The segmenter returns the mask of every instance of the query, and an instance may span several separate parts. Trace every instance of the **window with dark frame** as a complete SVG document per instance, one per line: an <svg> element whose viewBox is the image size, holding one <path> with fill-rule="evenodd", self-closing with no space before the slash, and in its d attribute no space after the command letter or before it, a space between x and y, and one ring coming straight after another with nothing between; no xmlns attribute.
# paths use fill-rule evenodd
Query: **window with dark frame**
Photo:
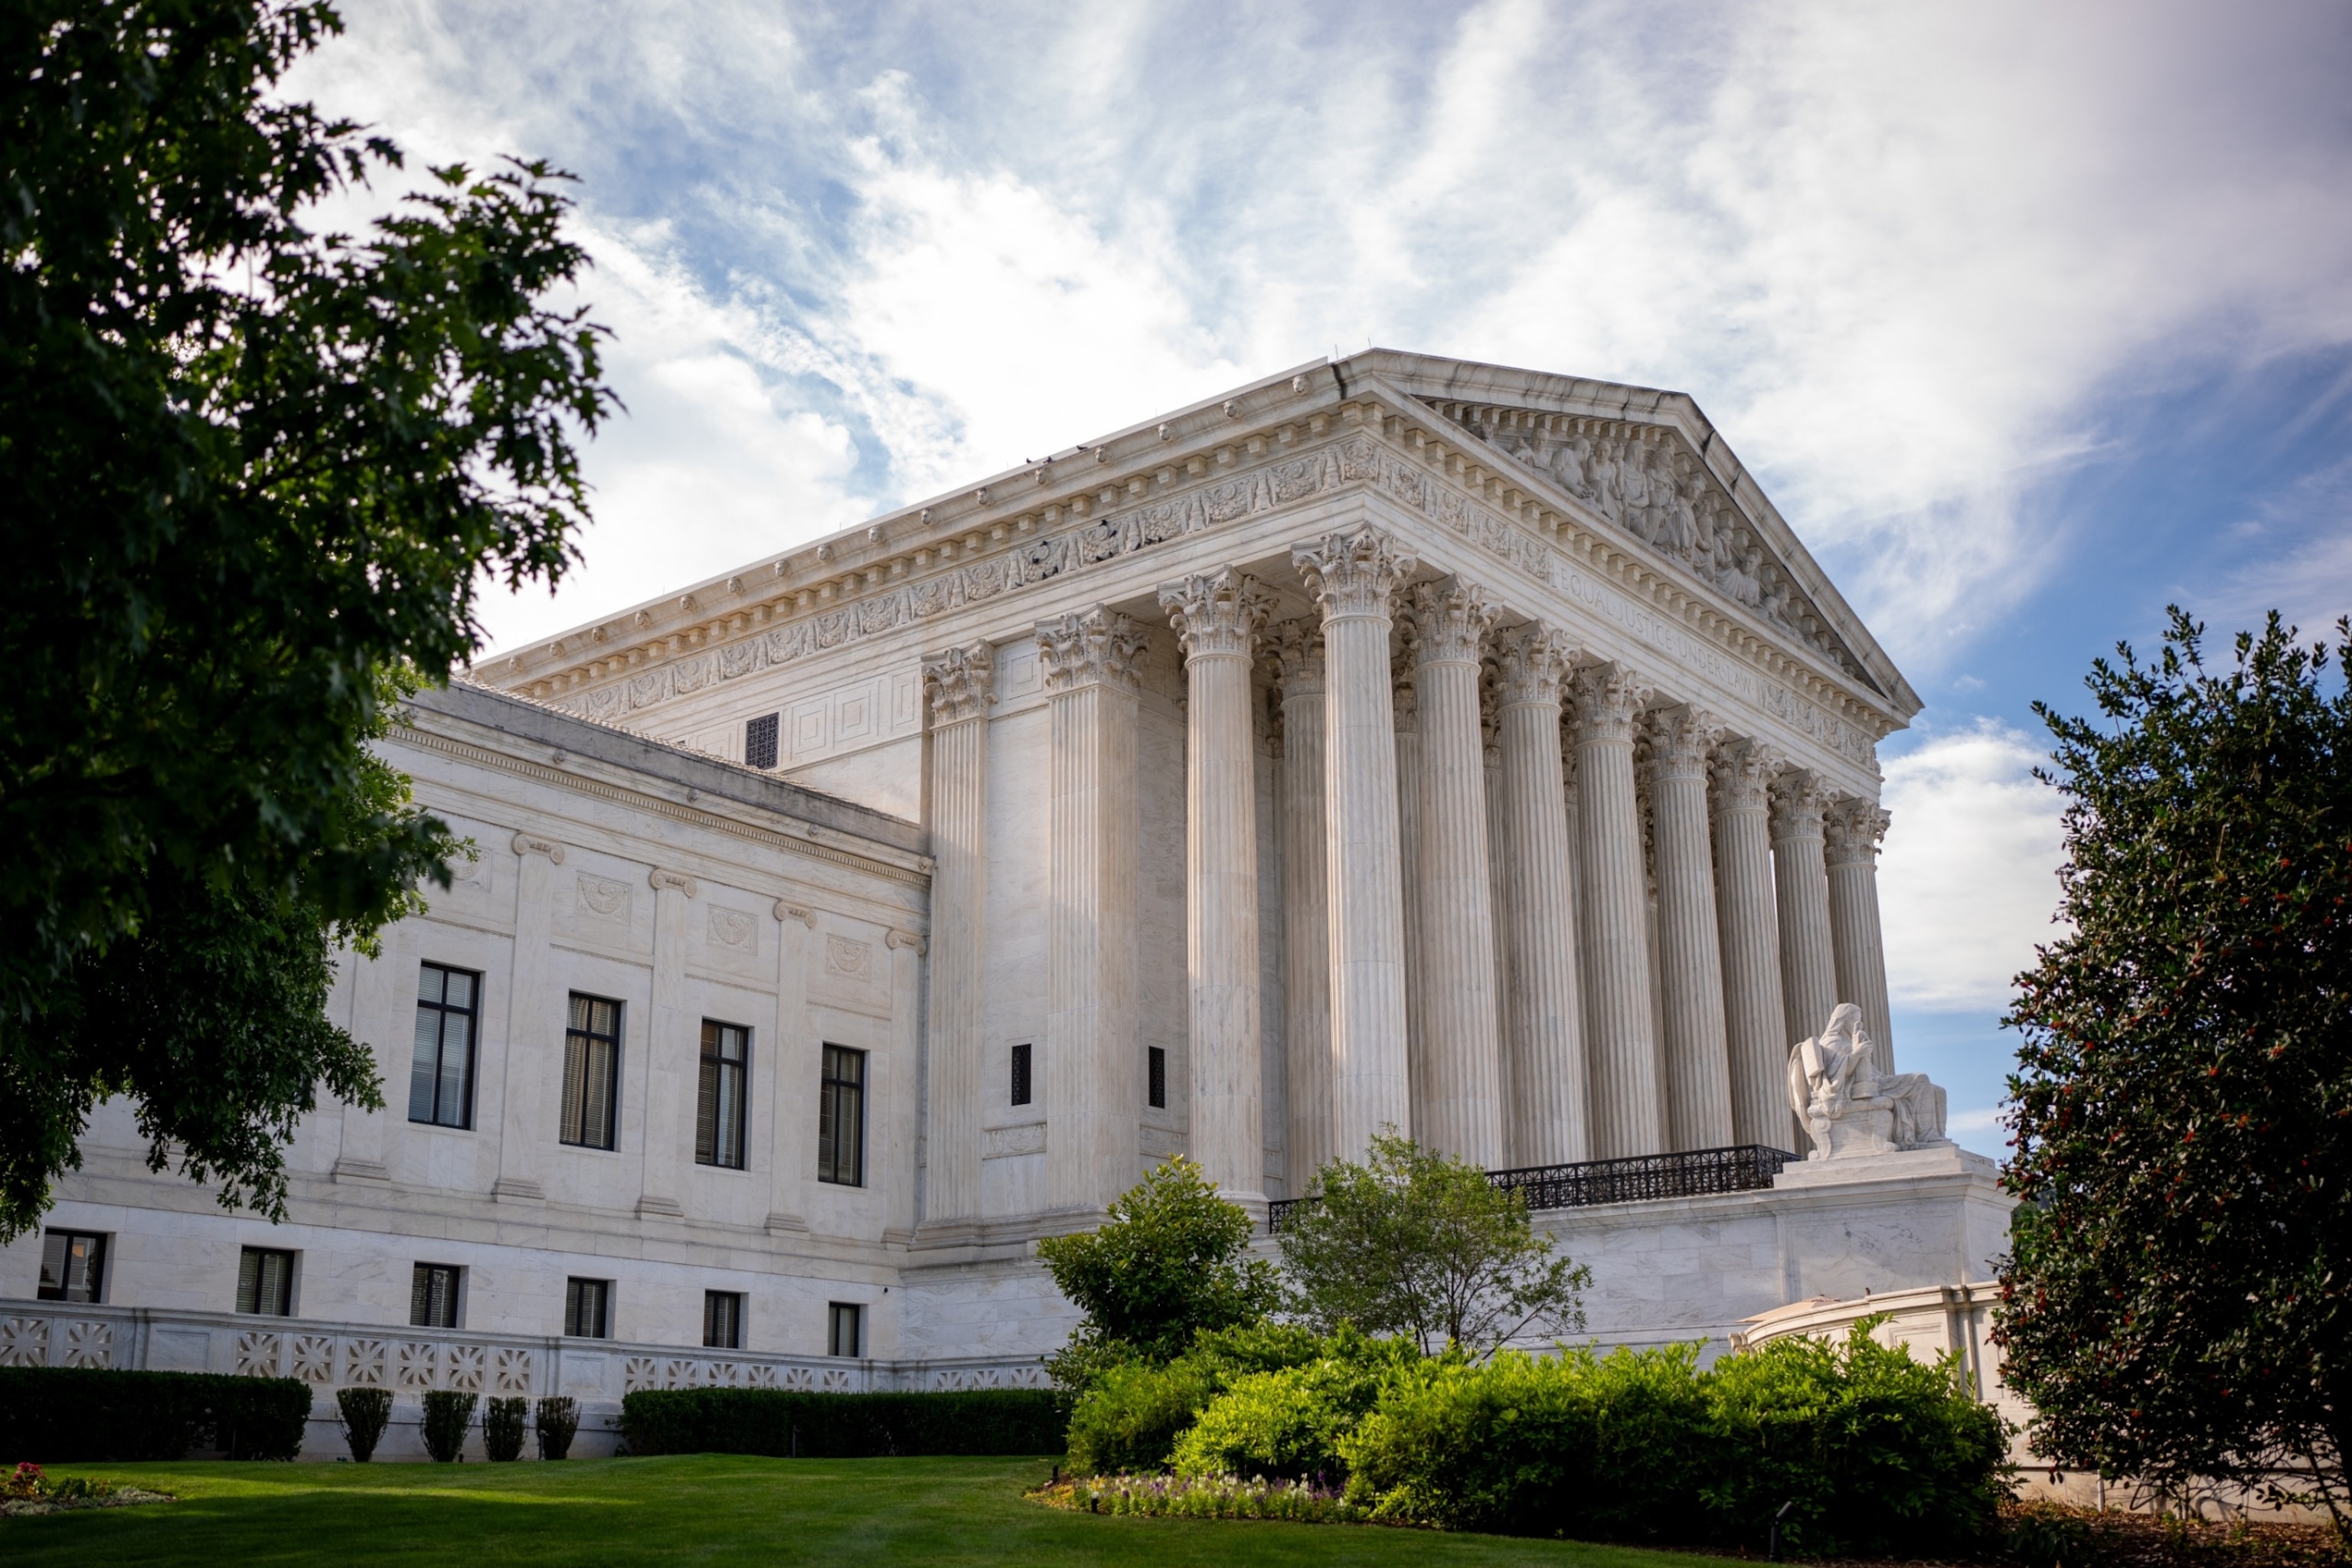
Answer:
<svg viewBox="0 0 2352 1568"><path fill-rule="evenodd" d="M412 1279L411 1325L455 1330L458 1325L458 1295L460 1270L457 1266L420 1263L414 1265Z"/></svg>
<svg viewBox="0 0 2352 1568"><path fill-rule="evenodd" d="M700 1068L696 1138L696 1159L698 1163L739 1170L744 1168L749 1029L705 1019L702 1023Z"/></svg>
<svg viewBox="0 0 2352 1568"><path fill-rule="evenodd" d="M102 1303L107 1238L103 1234L53 1230L45 1233L37 1298L45 1300Z"/></svg>
<svg viewBox="0 0 2352 1568"><path fill-rule="evenodd" d="M863 1353L863 1305L850 1303L830 1302L828 1306L828 1354L836 1357L857 1358Z"/></svg>
<svg viewBox="0 0 2352 1568"><path fill-rule="evenodd" d="M864 1101L867 1052L827 1044L824 1047L820 1091L818 1148L819 1179L831 1184L863 1185Z"/></svg>
<svg viewBox="0 0 2352 1568"><path fill-rule="evenodd" d="M477 1048L480 976L473 973L426 962L420 968L408 1118L413 1122L462 1129L470 1128Z"/></svg>
<svg viewBox="0 0 2352 1568"><path fill-rule="evenodd" d="M622 1010L620 1003L572 992L570 997L564 1056L560 1138L564 1144L610 1151L615 1147L616 1108Z"/></svg>
<svg viewBox="0 0 2352 1568"><path fill-rule="evenodd" d="M573 1278L567 1279L563 1334L568 1337L604 1339L610 1337L611 1281Z"/></svg>
<svg viewBox="0 0 2352 1568"><path fill-rule="evenodd" d="M1011 1047L1010 1102L1013 1107L1031 1104L1033 1096L1032 1075L1032 1045L1024 1043Z"/></svg>
<svg viewBox="0 0 2352 1568"><path fill-rule="evenodd" d="M779 756L780 714L771 714L750 719L745 724L745 764L753 769L771 770L777 766Z"/></svg>
<svg viewBox="0 0 2352 1568"><path fill-rule="evenodd" d="M742 1321L744 1297L739 1292L706 1291L703 1332L704 1347L737 1350L742 1349Z"/></svg>
<svg viewBox="0 0 2352 1568"><path fill-rule="evenodd" d="M241 1252L236 1310L240 1313L289 1317L296 1254L287 1250L245 1247Z"/></svg>
<svg viewBox="0 0 2352 1568"><path fill-rule="evenodd" d="M1163 1047L1148 1047L1148 1103L1151 1108L1160 1109L1165 1108L1167 1103L1166 1053Z"/></svg>

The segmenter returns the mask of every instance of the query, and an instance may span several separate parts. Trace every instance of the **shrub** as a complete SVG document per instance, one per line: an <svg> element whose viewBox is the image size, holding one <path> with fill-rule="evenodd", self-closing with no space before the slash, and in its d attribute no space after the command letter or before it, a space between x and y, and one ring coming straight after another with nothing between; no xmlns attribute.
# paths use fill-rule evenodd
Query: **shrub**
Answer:
<svg viewBox="0 0 2352 1568"><path fill-rule="evenodd" d="M1278 1520L1314 1523L1359 1522L1364 1511L1337 1491L1302 1483L1244 1479L1228 1475L1198 1479L1119 1474L1058 1482L1028 1494L1033 1500L1053 1507L1079 1511L1165 1517Z"/></svg>
<svg viewBox="0 0 2352 1568"><path fill-rule="evenodd" d="M536 1424L541 1457L544 1460L565 1460L580 1425L576 1401L569 1396L546 1396L539 1399L536 1409Z"/></svg>
<svg viewBox="0 0 2352 1568"><path fill-rule="evenodd" d="M489 1399L485 1406L482 1423L483 1443L486 1458L492 1462L512 1462L520 1458L530 1403L522 1396Z"/></svg>
<svg viewBox="0 0 2352 1568"><path fill-rule="evenodd" d="M463 1444L472 1421L478 1398L477 1394L446 1390L434 1390L423 1394L422 1436L432 1460L446 1463L461 1462Z"/></svg>
<svg viewBox="0 0 2352 1568"><path fill-rule="evenodd" d="M339 1390L336 1397L348 1446L354 1462L369 1462L387 1426L393 1402L390 1391L382 1388L352 1387Z"/></svg>
<svg viewBox="0 0 2352 1568"><path fill-rule="evenodd" d="M1059 1451L1063 1442L1054 1392L1045 1389L921 1393L826 1394L723 1388L636 1392L624 1397L621 1425L631 1453L640 1455L706 1452L814 1458L1045 1455Z"/></svg>
<svg viewBox="0 0 2352 1568"><path fill-rule="evenodd" d="M1201 1331L1186 1353L1163 1366L1133 1360L1097 1366L1070 1411L1066 1445L1073 1469L1084 1473L1148 1472L1167 1467L1178 1438L1218 1394L1240 1377L1307 1364L1321 1353L1322 1342L1311 1331L1290 1325L1254 1323Z"/></svg>
<svg viewBox="0 0 2352 1568"><path fill-rule="evenodd" d="M1417 1348L1406 1339L1371 1340L1343 1325L1313 1361L1276 1371L1246 1373L1232 1380L1175 1443L1170 1458L1178 1475L1195 1479L1231 1476L1304 1481L1343 1481L1348 1468L1338 1445L1370 1414L1389 1382L1423 1361Z"/></svg>
<svg viewBox="0 0 2352 1568"><path fill-rule="evenodd" d="M297 1380L195 1373L75 1368L0 1368L0 1451L48 1463L183 1459L192 1448L213 1447L242 1459L291 1459L299 1453L311 1405L311 1390Z"/></svg>

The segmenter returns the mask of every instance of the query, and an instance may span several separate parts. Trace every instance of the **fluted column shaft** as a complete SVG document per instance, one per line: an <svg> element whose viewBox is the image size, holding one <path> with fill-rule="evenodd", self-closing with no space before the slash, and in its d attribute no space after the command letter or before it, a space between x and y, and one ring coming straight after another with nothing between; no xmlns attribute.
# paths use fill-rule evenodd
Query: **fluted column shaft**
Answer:
<svg viewBox="0 0 2352 1568"><path fill-rule="evenodd" d="M1143 1070L1139 1038L1136 776L1139 662L1148 645L1140 629L1126 616L1099 606L1040 622L1036 631L1049 712L1047 1004L1042 1065L1047 1122L1046 1200L1057 1209L1100 1210L1132 1184L1138 1163Z"/></svg>
<svg viewBox="0 0 2352 1568"><path fill-rule="evenodd" d="M1895 1070L1880 910L1875 876L1878 848L1889 823L1888 814L1869 800L1843 796L1825 813L1825 856L1834 969L1839 999L1854 1003L1862 1009L1867 1028L1878 1046L1877 1063L1883 1072Z"/></svg>
<svg viewBox="0 0 2352 1568"><path fill-rule="evenodd" d="M1571 1163L1591 1158L1580 984L1574 868L1560 739L1561 691L1568 651L1555 632L1530 625L1507 637L1500 650L1498 705L1503 858L1509 867L1503 934L1511 956L1512 1003L1506 1045L1510 1116L1506 1160L1512 1167Z"/></svg>
<svg viewBox="0 0 2352 1568"><path fill-rule="evenodd" d="M987 861L987 710L993 698L993 648L977 641L926 660L923 670L931 719L930 773L932 878L924 1224L936 1226L977 1221L981 1206L985 908Z"/></svg>
<svg viewBox="0 0 2352 1568"><path fill-rule="evenodd" d="M1416 1109L1415 1135L1424 1144L1486 1169L1502 1163L1500 1047L1480 693L1480 649L1494 616L1493 605L1477 586L1456 579L1415 586L1411 595L1422 727L1419 856L1414 887L1427 986L1420 1003L1425 1037L1426 1100Z"/></svg>
<svg viewBox="0 0 2352 1568"><path fill-rule="evenodd" d="M1734 1142L1789 1148L1793 1122L1784 1079L1790 1044L1782 992L1778 917L1769 819L1768 786L1775 763L1755 742L1739 742L1720 752L1712 771L1718 931L1724 976L1726 1027Z"/></svg>
<svg viewBox="0 0 2352 1568"><path fill-rule="evenodd" d="M1482 665L1482 767L1487 843L1487 884L1494 958L1499 1107L1496 1165L1508 1166L1513 1099L1511 1043L1516 1028L1510 942L1506 933L1515 870L1508 859L1504 835L1505 819L1498 702L1492 664Z"/></svg>
<svg viewBox="0 0 2352 1568"><path fill-rule="evenodd" d="M1708 755L1722 732L1707 714L1686 706L1655 717L1652 724L1651 791L1664 1016L1660 1021L1666 1064L1669 1138L1673 1148L1685 1151L1724 1147L1734 1142L1724 991L1707 795Z"/></svg>
<svg viewBox="0 0 2352 1568"><path fill-rule="evenodd" d="M1159 595L1183 643L1188 674L1187 811L1189 1040L1192 1086L1191 1141L1192 1156L1219 1191L1263 1204L1263 1044L1260 1012L1255 757L1251 688L1256 638L1265 618L1267 600L1260 585L1231 568L1163 587Z"/></svg>
<svg viewBox="0 0 2352 1568"><path fill-rule="evenodd" d="M1390 599L1415 564L1377 530L1363 528L1294 549L1293 561L1322 611L1327 688L1325 775L1334 1090L1333 1146L1338 1156L1360 1161L1382 1128L1409 1129L1411 1111L1404 1011L1403 893L1401 876L1394 716L1389 680Z"/></svg>
<svg viewBox="0 0 2352 1568"><path fill-rule="evenodd" d="M1790 1045L1821 1032L1838 1001L1822 839L1824 793L1812 775L1800 771L1782 773L1773 788L1771 826L1787 1040Z"/></svg>
<svg viewBox="0 0 2352 1568"><path fill-rule="evenodd" d="M1580 670L1576 679L1579 732L1580 913L1587 964L1587 1047L1595 1158L1618 1158L1664 1152L1666 1131L1657 1059L1647 935L1648 899L1633 762L1633 725L1643 694L1627 672L1614 666Z"/></svg>
<svg viewBox="0 0 2352 1568"><path fill-rule="evenodd" d="M1282 834L1285 942L1284 1027L1288 1120L1288 1193L1303 1194L1331 1152L1332 1078L1329 1005L1329 943L1326 908L1328 851L1325 820L1326 693L1321 628L1312 621L1294 621L1276 629L1274 642L1283 714Z"/></svg>
<svg viewBox="0 0 2352 1568"><path fill-rule="evenodd" d="M1408 645L1392 668L1392 695L1398 768L1399 834L1402 887L1411 889L1418 881L1420 801L1420 726L1417 689L1410 654L1409 623L1402 639ZM1409 1069L1409 1106L1419 1107L1426 1099L1425 1033L1420 1013L1425 956L1420 935L1418 900L1408 896L1402 900L1406 1035ZM1399 1130L1411 1135L1414 1131L1409 1117Z"/></svg>

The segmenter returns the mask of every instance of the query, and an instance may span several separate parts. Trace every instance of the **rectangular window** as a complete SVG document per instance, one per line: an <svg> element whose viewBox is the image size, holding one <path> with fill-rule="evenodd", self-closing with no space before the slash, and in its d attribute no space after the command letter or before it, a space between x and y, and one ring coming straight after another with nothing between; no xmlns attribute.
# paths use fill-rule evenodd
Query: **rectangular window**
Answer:
<svg viewBox="0 0 2352 1568"><path fill-rule="evenodd" d="M570 997L564 1059L560 1139L565 1144L605 1150L614 1150L622 1011L620 1003L574 993Z"/></svg>
<svg viewBox="0 0 2352 1568"><path fill-rule="evenodd" d="M856 1304L834 1302L828 1304L829 1339L828 1355L855 1358L863 1354L863 1306Z"/></svg>
<svg viewBox="0 0 2352 1568"><path fill-rule="evenodd" d="M241 1254L236 1310L241 1313L289 1317L296 1254L292 1251L245 1247Z"/></svg>
<svg viewBox="0 0 2352 1568"><path fill-rule="evenodd" d="M819 1179L829 1184L863 1185L863 1124L866 1052L825 1044L820 1090Z"/></svg>
<svg viewBox="0 0 2352 1568"><path fill-rule="evenodd" d="M567 1279L565 1310L564 1334L569 1337L601 1339L609 1338L611 1285L609 1281L572 1278Z"/></svg>
<svg viewBox="0 0 2352 1568"><path fill-rule="evenodd" d="M45 1235L37 1299L60 1301L98 1303L103 1300L106 1237L100 1234L51 1230Z"/></svg>
<svg viewBox="0 0 2352 1568"><path fill-rule="evenodd" d="M699 1090L696 1138L696 1158L698 1163L739 1170L744 1169L749 1030L739 1026L705 1020L702 1025Z"/></svg>
<svg viewBox="0 0 2352 1568"><path fill-rule="evenodd" d="M1167 1100L1166 1051L1161 1047L1148 1047L1148 1104L1153 1108L1165 1108Z"/></svg>
<svg viewBox="0 0 2352 1568"><path fill-rule="evenodd" d="M1024 1043L1011 1047L1011 1065L1010 1103L1014 1106L1028 1105L1032 1100L1032 1045Z"/></svg>
<svg viewBox="0 0 2352 1568"><path fill-rule="evenodd" d="M779 758L780 714L771 714L751 719L746 722L745 740L745 764L751 768L768 770L776 767Z"/></svg>
<svg viewBox="0 0 2352 1568"><path fill-rule="evenodd" d="M478 1029L479 975L427 962L420 966L409 1110L410 1121L462 1129L470 1127Z"/></svg>
<svg viewBox="0 0 2352 1568"><path fill-rule="evenodd" d="M414 1266L412 1279L411 1325L454 1330L458 1327L458 1298L459 1270L456 1266L419 1263Z"/></svg>
<svg viewBox="0 0 2352 1568"><path fill-rule="evenodd" d="M706 1347L739 1350L742 1348L742 1318L744 1297L739 1292L706 1291L703 1333L703 1343Z"/></svg>

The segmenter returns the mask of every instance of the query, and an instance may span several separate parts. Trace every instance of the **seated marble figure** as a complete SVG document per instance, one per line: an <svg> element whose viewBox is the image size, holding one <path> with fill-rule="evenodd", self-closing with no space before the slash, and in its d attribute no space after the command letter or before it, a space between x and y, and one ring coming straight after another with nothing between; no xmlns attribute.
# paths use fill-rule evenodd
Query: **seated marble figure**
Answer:
<svg viewBox="0 0 2352 1568"><path fill-rule="evenodd" d="M1787 1069L1790 1104L1815 1146L1807 1158L1820 1160L1892 1152L1945 1142L1946 1092L1922 1074L1892 1074L1879 1070L1877 1045L1864 1029L1859 1006L1844 1002L1836 1005L1822 1031L1793 1047Z"/></svg>

